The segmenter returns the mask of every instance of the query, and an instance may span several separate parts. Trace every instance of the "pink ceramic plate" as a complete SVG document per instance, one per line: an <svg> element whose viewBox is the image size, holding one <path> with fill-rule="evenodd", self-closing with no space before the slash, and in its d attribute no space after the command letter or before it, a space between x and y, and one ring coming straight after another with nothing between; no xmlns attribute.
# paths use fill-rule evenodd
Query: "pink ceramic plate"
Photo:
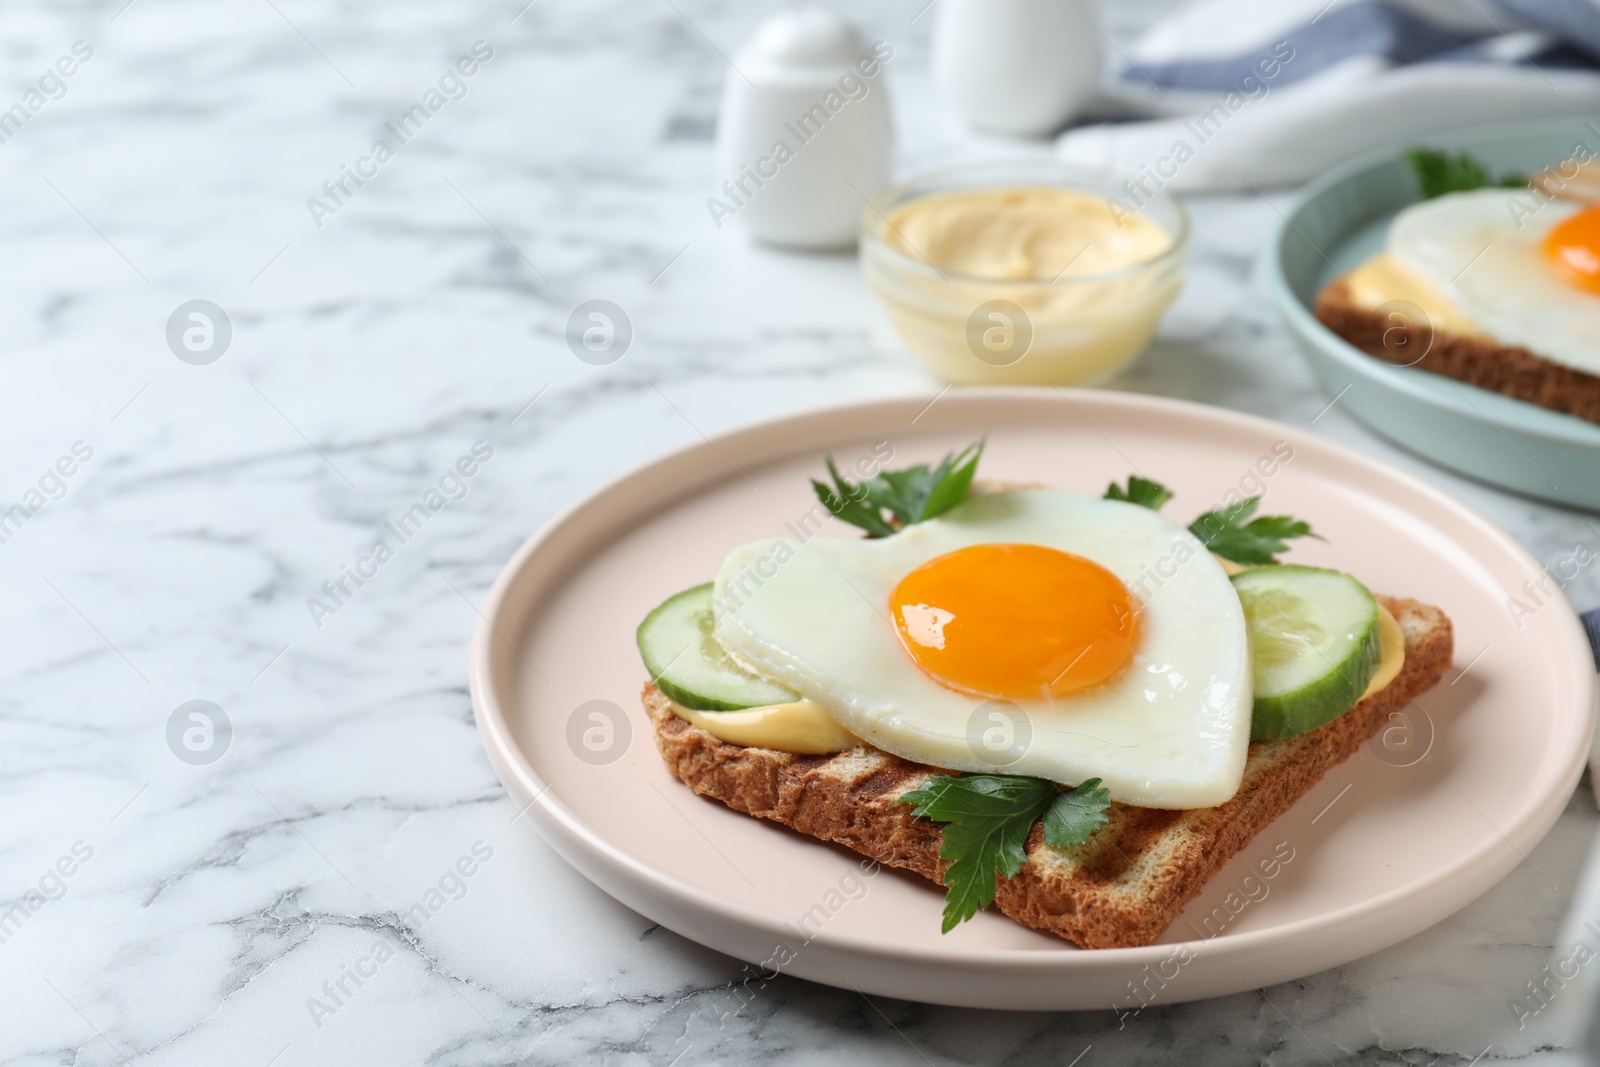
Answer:
<svg viewBox="0 0 1600 1067"><path fill-rule="evenodd" d="M986 1008L1135 1010L1145 1001L1171 1002L1226 994L1314 973L1400 941L1461 908L1514 868L1554 822L1581 773L1592 730L1597 677L1574 612L1558 597L1516 624L1506 602L1540 566L1506 534L1466 507L1411 476L1298 428L1194 404L1108 392L974 389L840 407L768 422L677 451L613 482L573 507L525 543L494 583L473 642L471 684L477 723L496 770L520 808L560 854L604 890L649 918L726 954L818 981L908 999ZM732 545L784 534L813 504L809 482L830 452L847 465L887 440L897 465L935 459L988 433L980 477L1037 481L1095 494L1136 470L1177 491L1165 513L1183 518L1218 505L1231 490L1267 494L1266 511L1307 517L1328 540L1296 543L1294 561L1349 569L1376 590L1438 604L1455 622L1458 663L1441 684L1253 841L1213 879L1156 946L1086 952L989 912L941 937L942 889L886 868L867 878L855 854L699 798L665 772L637 697L646 677L634 646L634 627L664 597L710 578ZM824 535L853 536L853 529L834 523Z"/></svg>

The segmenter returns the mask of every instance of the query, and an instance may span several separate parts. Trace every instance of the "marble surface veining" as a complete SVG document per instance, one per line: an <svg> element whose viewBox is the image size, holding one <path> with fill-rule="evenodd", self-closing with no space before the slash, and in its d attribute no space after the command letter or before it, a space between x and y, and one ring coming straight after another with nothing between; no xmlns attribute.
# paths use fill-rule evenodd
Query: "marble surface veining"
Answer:
<svg viewBox="0 0 1600 1067"><path fill-rule="evenodd" d="M473 730L464 669L476 602L524 536L599 481L702 433L830 401L934 389L894 339L847 256L790 256L756 248L704 211L715 103L729 54L772 6L715 0L353 1L18 0L0 9L0 110L20 101L29 117L1 143L0 504L39 502L0 545L0 909L24 905L0 944L0 1062L8 1065L678 1063L1374 1063L1569 1062L1553 1013L1518 1027L1506 1004L1543 965L1598 818L1581 790L1544 844L1497 888L1441 925L1368 959L1258 994L1148 1010L1121 1028L1113 1013L1023 1015L926 1007L781 978L740 1013L730 992L741 965L651 924L590 886L515 816ZM1587 517L1469 483L1397 451L1329 404L1292 350L1253 270L1275 203L1254 197L1194 197L1194 271L1152 350L1118 387L1185 396L1307 425L1419 472L1491 515L1549 562L1596 534ZM869 33L895 44L889 76L900 135L898 171L1027 148L967 136L936 106L922 0L853 4ZM375 575L313 620L306 601L358 563L376 529L436 488L479 441L493 453ZM637 332L626 358L605 368L579 362L562 340L573 307L599 297L624 306ZM225 309L233 335L222 359L193 366L168 349L168 317L195 298ZM175 759L168 718L191 699L221 706L234 730L225 755L209 765ZM475 47L491 54L379 165L359 161ZM1109 33L1124 40L1161 4L1107 5ZM333 201L322 189L358 165L377 174ZM1569 590L1580 605L1600 602L1600 576L1586 570Z"/></svg>

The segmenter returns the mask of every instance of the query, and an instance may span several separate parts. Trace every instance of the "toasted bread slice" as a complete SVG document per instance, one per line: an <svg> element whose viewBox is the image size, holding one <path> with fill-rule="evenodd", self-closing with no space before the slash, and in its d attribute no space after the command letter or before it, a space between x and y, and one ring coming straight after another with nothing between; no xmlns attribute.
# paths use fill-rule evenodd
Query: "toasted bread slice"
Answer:
<svg viewBox="0 0 1600 1067"><path fill-rule="evenodd" d="M1600 159L1568 159L1530 176L1530 184L1544 193L1557 198L1591 204L1600 203Z"/></svg>
<svg viewBox="0 0 1600 1067"><path fill-rule="evenodd" d="M1407 654L1402 671L1392 683L1336 720L1308 734L1281 740L1252 742L1241 788L1231 800L1215 808L1167 810L1112 804L1108 821L1084 844L1068 850L1046 847L1037 824L1028 839L1028 860L1017 876L999 881L996 903L1004 915L1087 948L1142 946L1154 942L1207 881L1246 843L1315 785L1330 768L1348 758L1396 712L1439 680L1454 654L1451 622L1438 608L1410 600L1379 597L1404 630ZM695 791L740 810L846 846L881 863L910 870L938 882L947 864L938 857L942 836L939 824L916 816L896 799L942 772L863 745L831 756L804 756L725 743L674 714L669 700L650 682L642 697L668 770Z"/></svg>
<svg viewBox="0 0 1600 1067"><path fill-rule="evenodd" d="M1341 277L1328 284L1317 297L1315 312L1318 319L1337 335L1368 354L1399 365L1409 365L1550 409L1600 423L1600 377L1555 363L1520 347L1504 345L1488 337L1460 335L1417 325L1399 324L1374 310L1354 302L1347 282ZM1411 353L1426 351L1420 361Z"/></svg>

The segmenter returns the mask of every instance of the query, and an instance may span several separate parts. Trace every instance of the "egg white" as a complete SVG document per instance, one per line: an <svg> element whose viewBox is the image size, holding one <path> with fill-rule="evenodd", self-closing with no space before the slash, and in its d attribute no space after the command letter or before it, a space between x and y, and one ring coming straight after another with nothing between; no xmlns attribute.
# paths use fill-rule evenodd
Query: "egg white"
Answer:
<svg viewBox="0 0 1600 1067"><path fill-rule="evenodd" d="M713 599L716 635L729 652L751 669L824 706L852 732L887 752L944 769L1031 775L1069 784L1100 777L1117 801L1158 808L1210 807L1229 799L1239 788L1248 748L1252 700L1250 651L1243 609L1224 570L1189 531L1145 507L1051 490L1023 490L975 497L944 515L879 540L816 537L800 545L792 541L757 541L730 552L717 576ZM1121 674L1097 688L1063 697L1015 702L1031 728L1031 744L1001 767L970 741L981 699L943 687L922 671L903 648L889 616L890 593L906 573L932 558L981 543L1032 543L1093 559L1123 581L1139 605L1139 639L1134 658Z"/></svg>
<svg viewBox="0 0 1600 1067"><path fill-rule="evenodd" d="M1522 347L1542 357L1589 373L1600 374L1600 298L1569 283L1544 254L1540 245L1553 227L1580 209L1579 204L1554 201L1538 206L1529 190L1479 189L1439 197L1406 208L1391 222L1386 250L1445 295L1486 334L1504 344Z"/></svg>

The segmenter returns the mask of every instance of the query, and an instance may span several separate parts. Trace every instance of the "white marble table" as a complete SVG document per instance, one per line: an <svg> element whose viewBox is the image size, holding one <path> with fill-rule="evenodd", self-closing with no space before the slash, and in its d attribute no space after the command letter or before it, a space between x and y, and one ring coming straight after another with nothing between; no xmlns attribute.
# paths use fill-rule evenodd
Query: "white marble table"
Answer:
<svg viewBox="0 0 1600 1067"><path fill-rule="evenodd" d="M1121 1029L1113 1013L1016 1015L928 1008L781 979L737 1016L729 987L741 965L649 924L570 871L516 815L482 753L471 720L464 668L476 601L520 539L595 483L697 434L828 401L934 388L897 345L847 257L782 255L754 248L705 214L710 132L723 59L767 8L689 0L314 4L299 0L117 0L70 5L22 0L0 9L8 108L81 39L92 52L0 147L5 325L0 505L38 503L0 542L0 797L0 1060L7 1064L350 1064L978 1062L1179 1063L1566 1062L1550 1016L1518 1029L1507 1003L1542 966L1598 819L1583 791L1533 858L1554 887L1525 865L1455 918L1372 958L1267 992L1148 1011ZM1194 275L1151 352L1117 387L1184 396L1306 424L1329 403L1293 352L1251 269L1276 210L1259 198L1195 199ZM901 171L1003 150L954 130L933 102L920 0L863 5L871 35L891 40ZM1332 407L1316 428L1421 473L1493 516L1548 560L1595 533L1584 517L1465 482L1395 450ZM365 581L313 613L306 602L360 561L382 523L409 508L480 440L493 450L453 500ZM336 204L321 192L481 39L493 52L412 138ZM625 359L605 368L578 362L562 342L569 312L596 297L625 307L638 333ZM169 315L193 298L215 301L233 324L228 351L206 366L175 359L164 334ZM215 763L180 761L168 743L168 717L191 699L223 707L234 734ZM1600 603L1600 576L1586 571L1572 590L1579 604ZM1123 36L1145 16L1146 4L1118 8L1111 31Z"/></svg>

